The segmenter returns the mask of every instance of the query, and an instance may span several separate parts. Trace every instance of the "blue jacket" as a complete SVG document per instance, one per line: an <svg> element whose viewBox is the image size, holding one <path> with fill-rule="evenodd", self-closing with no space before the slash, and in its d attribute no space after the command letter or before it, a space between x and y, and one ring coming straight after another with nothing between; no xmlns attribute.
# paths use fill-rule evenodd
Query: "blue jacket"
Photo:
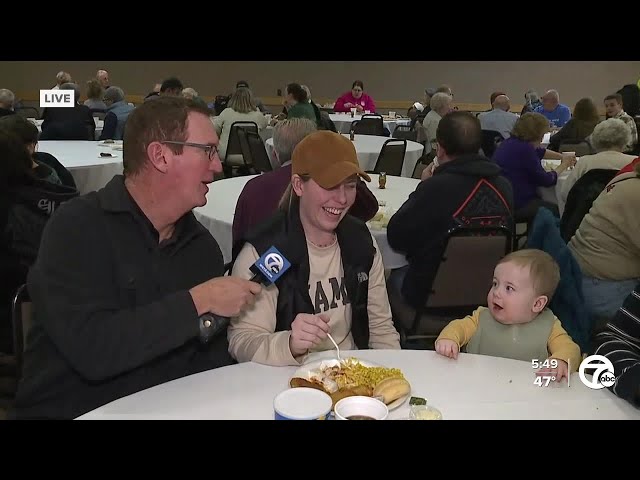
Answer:
<svg viewBox="0 0 640 480"><path fill-rule="evenodd" d="M119 140L123 139L125 125L129 115L135 108L125 101L121 101L112 104L107 110L104 121L103 129L100 140L110 139Z"/></svg>
<svg viewBox="0 0 640 480"><path fill-rule="evenodd" d="M546 208L540 208L528 233L527 248L533 248L542 250L551 255L559 265L561 278L555 293L550 303L549 307L558 318L566 331L580 347L582 352L588 352L592 320L586 308L582 286L582 273L577 262L561 236L559 226L560 220L556 217Z"/></svg>

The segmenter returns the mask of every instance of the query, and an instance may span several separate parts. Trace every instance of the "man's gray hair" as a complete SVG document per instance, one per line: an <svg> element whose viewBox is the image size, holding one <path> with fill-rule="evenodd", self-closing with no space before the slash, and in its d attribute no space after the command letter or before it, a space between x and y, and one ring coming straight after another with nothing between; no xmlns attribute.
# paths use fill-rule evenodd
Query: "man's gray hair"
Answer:
<svg viewBox="0 0 640 480"><path fill-rule="evenodd" d="M628 125L622 120L615 118L610 118L599 123L595 128L591 137L591 141L594 148L598 151L605 151L613 149L623 151L627 145L631 142L631 131Z"/></svg>
<svg viewBox="0 0 640 480"><path fill-rule="evenodd" d="M120 102L125 100L125 95L123 90L119 87L115 86L111 86L106 89L104 95L104 100L108 101L112 103Z"/></svg>
<svg viewBox="0 0 640 480"><path fill-rule="evenodd" d="M65 83L69 83L73 80L70 74L64 71L61 71L57 73L56 78L58 84L61 85Z"/></svg>
<svg viewBox="0 0 640 480"><path fill-rule="evenodd" d="M274 147L281 165L291 160L292 153L297 144L308 135L317 130L315 122L305 118L293 118L283 120L275 125L273 135L273 141Z"/></svg>
<svg viewBox="0 0 640 480"><path fill-rule="evenodd" d="M430 104L430 108L436 112L436 113L447 105L452 101L452 97L448 94L443 92L437 92L431 97Z"/></svg>
<svg viewBox="0 0 640 480"><path fill-rule="evenodd" d="M7 109L12 109L15 101L15 97L14 93L10 90L6 89L0 89L0 106L2 106Z"/></svg>

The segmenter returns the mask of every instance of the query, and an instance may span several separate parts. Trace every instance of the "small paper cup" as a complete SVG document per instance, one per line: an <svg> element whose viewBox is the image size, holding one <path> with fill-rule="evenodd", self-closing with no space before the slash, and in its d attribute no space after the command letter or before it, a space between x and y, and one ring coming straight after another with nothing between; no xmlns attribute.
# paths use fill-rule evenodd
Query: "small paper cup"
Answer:
<svg viewBox="0 0 640 480"><path fill-rule="evenodd" d="M275 420L324 420L330 412L332 407L332 399L328 394L322 391L315 389L302 387L288 389L282 392L275 397L273 406Z"/></svg>
<svg viewBox="0 0 640 480"><path fill-rule="evenodd" d="M364 396L351 396L342 399L336 403L334 409L336 420L385 420L388 415L388 407L381 401L372 397Z"/></svg>

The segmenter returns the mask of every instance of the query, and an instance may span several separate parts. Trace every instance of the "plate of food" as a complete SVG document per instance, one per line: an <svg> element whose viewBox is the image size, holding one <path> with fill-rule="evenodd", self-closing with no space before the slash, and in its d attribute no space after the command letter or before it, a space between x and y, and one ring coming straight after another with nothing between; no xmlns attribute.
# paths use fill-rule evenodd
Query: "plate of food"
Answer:
<svg viewBox="0 0 640 480"><path fill-rule="evenodd" d="M389 368L367 361L354 358L350 358L341 360L326 360L310 363L299 368L290 379L289 384L290 388L303 387L314 388L324 391L330 395L334 405L342 398L359 395L364 396L379 397L387 406L389 410L393 410L401 406L409 397L411 393L411 386L399 369L395 368Z"/></svg>

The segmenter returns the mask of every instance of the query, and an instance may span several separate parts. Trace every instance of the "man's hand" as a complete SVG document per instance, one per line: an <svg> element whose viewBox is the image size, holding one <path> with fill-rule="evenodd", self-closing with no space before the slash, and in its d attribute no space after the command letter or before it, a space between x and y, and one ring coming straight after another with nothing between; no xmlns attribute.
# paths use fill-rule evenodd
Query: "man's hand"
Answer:
<svg viewBox="0 0 640 480"><path fill-rule="evenodd" d="M435 164L432 162L424 168L421 174L421 180L423 181L433 176L433 173L435 168Z"/></svg>
<svg viewBox="0 0 640 480"><path fill-rule="evenodd" d="M315 315L303 313L298 313L291 325L291 334L289 344L291 353L295 356L301 355L314 346L318 345L326 338L329 331L329 318L325 315Z"/></svg>
<svg viewBox="0 0 640 480"><path fill-rule="evenodd" d="M352 103L348 102L346 103L344 103L344 107L347 108L352 108L354 105Z"/></svg>
<svg viewBox="0 0 640 480"><path fill-rule="evenodd" d="M238 315L242 310L253 303L256 295L260 293L262 288L260 284L239 278L228 276L216 277L194 287L190 291L193 300L199 315L209 312L225 317L230 317Z"/></svg>
<svg viewBox="0 0 640 480"><path fill-rule="evenodd" d="M441 339L436 342L435 348L437 353L450 358L457 359L459 351L458 345L455 341L447 339Z"/></svg>

